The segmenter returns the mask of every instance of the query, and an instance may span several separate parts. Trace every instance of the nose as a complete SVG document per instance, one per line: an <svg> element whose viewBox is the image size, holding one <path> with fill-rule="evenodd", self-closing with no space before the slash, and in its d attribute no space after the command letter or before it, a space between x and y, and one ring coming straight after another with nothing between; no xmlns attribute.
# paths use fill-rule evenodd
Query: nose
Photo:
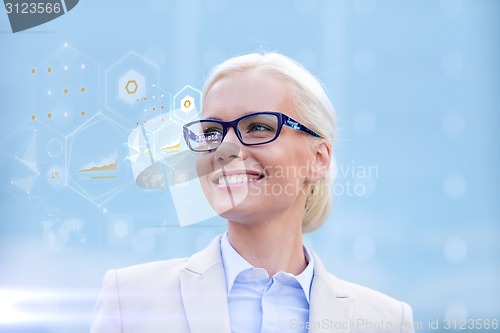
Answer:
<svg viewBox="0 0 500 333"><path fill-rule="evenodd" d="M240 156L241 151L239 146L233 143L229 142L222 142L215 152L214 157L214 162L220 167L224 166L228 164L232 161Z"/></svg>
<svg viewBox="0 0 500 333"><path fill-rule="evenodd" d="M236 158L239 157L243 158L241 147L241 143L236 135L236 134L231 127L226 134L222 143L216 150L214 154L214 162L219 166L224 166L228 164Z"/></svg>

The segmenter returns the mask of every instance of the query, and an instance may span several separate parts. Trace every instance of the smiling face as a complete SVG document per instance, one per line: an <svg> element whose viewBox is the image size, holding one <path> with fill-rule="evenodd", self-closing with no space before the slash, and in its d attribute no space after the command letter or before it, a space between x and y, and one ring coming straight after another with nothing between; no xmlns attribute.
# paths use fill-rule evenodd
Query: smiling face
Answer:
<svg viewBox="0 0 500 333"><path fill-rule="evenodd" d="M223 143L215 151L199 153L197 159L197 169L205 196L218 214L232 222L249 223L253 224L264 222L271 218L289 216L300 223L305 206L311 165L315 157L310 144L313 137L283 125L279 138L272 142L255 146L245 146L238 139L233 128L229 128ZM206 95L203 107L203 118L213 118L225 121L233 120L249 113L260 111L279 111L301 122L301 118L294 109L289 89L284 81L262 70L248 70L250 71L235 73L224 77L215 82Z"/></svg>

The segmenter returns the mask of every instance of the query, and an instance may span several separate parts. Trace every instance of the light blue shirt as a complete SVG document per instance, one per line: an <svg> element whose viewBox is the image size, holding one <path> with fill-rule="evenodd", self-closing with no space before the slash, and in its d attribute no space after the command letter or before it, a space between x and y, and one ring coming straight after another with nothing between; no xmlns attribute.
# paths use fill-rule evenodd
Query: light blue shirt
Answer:
<svg viewBox="0 0 500 333"><path fill-rule="evenodd" d="M306 333L307 329L299 330L293 323L299 322L306 323L309 319L309 297L314 265L313 258L309 251L304 247L305 254L308 264L305 270L297 276L284 272L278 272L270 279L266 270L261 268L255 268L236 252L228 240L226 232L221 239L221 253L226 277L230 323L232 333L285 333L289 332L298 333Z"/></svg>

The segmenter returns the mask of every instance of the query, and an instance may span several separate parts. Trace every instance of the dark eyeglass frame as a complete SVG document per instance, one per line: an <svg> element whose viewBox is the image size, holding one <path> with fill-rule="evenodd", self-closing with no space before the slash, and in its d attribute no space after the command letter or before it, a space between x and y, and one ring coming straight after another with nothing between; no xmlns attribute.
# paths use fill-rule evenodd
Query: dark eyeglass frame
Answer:
<svg viewBox="0 0 500 333"><path fill-rule="evenodd" d="M241 143L247 146L255 146L269 143L276 140L280 135L283 124L295 130L303 132L318 138L321 138L321 136L301 123L286 115L280 112L270 111L261 111L247 114L231 121L224 121L217 119L204 119L191 122L184 125L183 130L184 138L188 146L192 151L199 152L208 152L217 149L223 141L228 131L228 127L232 127ZM254 143L244 143L240 132L237 127L239 121L257 115L273 115L277 117L278 121L275 137L264 142ZM221 125L222 129L222 137L218 146L210 149L194 149L190 143L190 138L196 141L197 135L191 131L190 131L188 127L197 123L205 123L216 123Z"/></svg>

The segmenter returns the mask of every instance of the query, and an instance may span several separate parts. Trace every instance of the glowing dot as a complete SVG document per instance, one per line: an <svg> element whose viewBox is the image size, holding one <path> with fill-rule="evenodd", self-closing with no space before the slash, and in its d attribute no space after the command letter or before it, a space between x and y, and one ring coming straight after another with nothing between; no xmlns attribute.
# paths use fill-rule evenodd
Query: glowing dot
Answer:
<svg viewBox="0 0 500 333"><path fill-rule="evenodd" d="M31 73L32 71L32 74L35 74L36 70L34 69L32 69Z"/></svg>
<svg viewBox="0 0 500 333"><path fill-rule="evenodd" d="M68 89L64 89L64 93L67 94L68 93Z"/></svg>
<svg viewBox="0 0 500 333"><path fill-rule="evenodd" d="M53 71L52 70L50 67L46 70L49 72Z"/></svg>
<svg viewBox="0 0 500 333"><path fill-rule="evenodd" d="M161 94L161 97L164 97L164 94Z"/></svg>
<svg viewBox="0 0 500 333"><path fill-rule="evenodd" d="M83 70L83 68L84 70L86 66L84 65L86 64L81 64L80 68Z"/></svg>
<svg viewBox="0 0 500 333"><path fill-rule="evenodd" d="M63 116L66 118L68 117L68 112L64 112Z"/></svg>
<svg viewBox="0 0 500 333"><path fill-rule="evenodd" d="M36 119L36 116L34 115L32 115L31 119L34 120Z"/></svg>
<svg viewBox="0 0 500 333"><path fill-rule="evenodd" d="M85 116L85 111L81 111L81 116Z"/></svg>
<svg viewBox="0 0 500 333"><path fill-rule="evenodd" d="M81 92L85 92L85 88L83 86L81 89Z"/></svg>
<svg viewBox="0 0 500 333"><path fill-rule="evenodd" d="M144 109L144 112L147 112L147 109Z"/></svg>
<svg viewBox="0 0 500 333"><path fill-rule="evenodd" d="M49 119L53 116L49 113L47 116Z"/></svg>
<svg viewBox="0 0 500 333"><path fill-rule="evenodd" d="M68 43L64 43L64 47L68 47Z"/></svg>
<svg viewBox="0 0 500 333"><path fill-rule="evenodd" d="M443 249L444 255L447 261L451 264L458 264L462 263L465 259L467 254L467 246L466 242L462 239L457 237L454 237L447 240L445 244Z"/></svg>
<svg viewBox="0 0 500 333"><path fill-rule="evenodd" d="M446 196L451 199L458 199L464 196L466 192L466 188L467 186L466 181L462 175L455 173L451 173L446 176L443 182L443 190Z"/></svg>
<svg viewBox="0 0 500 333"><path fill-rule="evenodd" d="M62 68L66 71L68 70L68 66L66 65Z"/></svg>
<svg viewBox="0 0 500 333"><path fill-rule="evenodd" d="M155 99L155 96L152 96L153 99Z"/></svg>
<svg viewBox="0 0 500 333"><path fill-rule="evenodd" d="M48 90L47 93L49 95L53 94L52 93L51 90Z"/></svg>

